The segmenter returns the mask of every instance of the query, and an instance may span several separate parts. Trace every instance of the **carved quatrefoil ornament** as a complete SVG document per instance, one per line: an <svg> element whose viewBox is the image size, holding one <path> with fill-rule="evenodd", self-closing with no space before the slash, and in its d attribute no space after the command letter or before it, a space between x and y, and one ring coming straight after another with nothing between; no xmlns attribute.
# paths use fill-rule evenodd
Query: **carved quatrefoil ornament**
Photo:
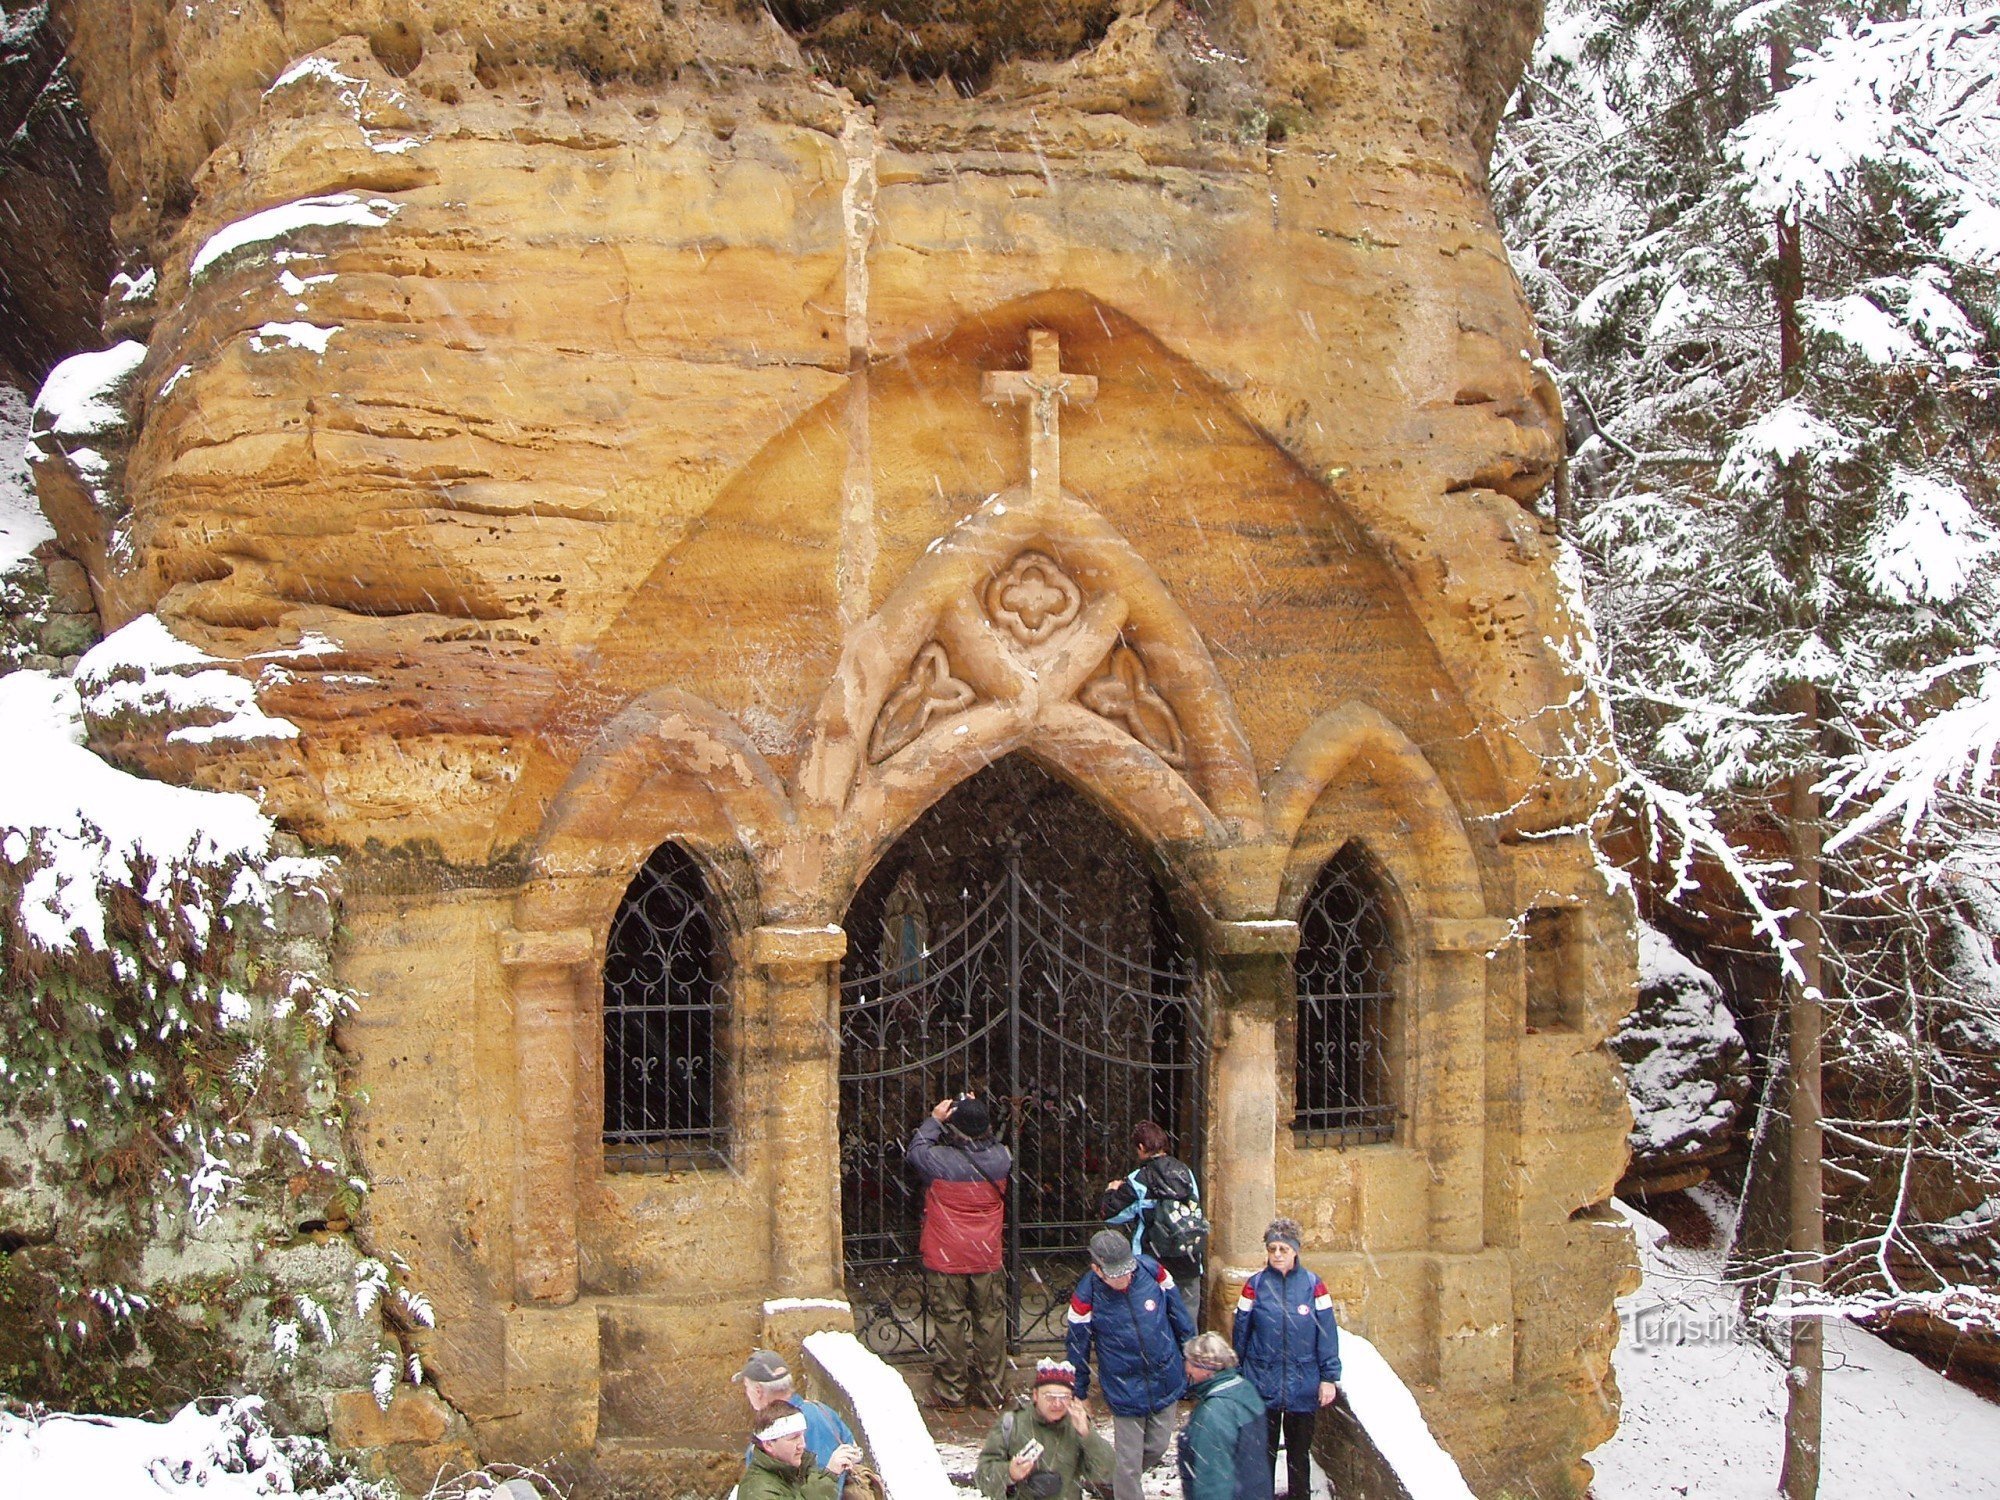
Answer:
<svg viewBox="0 0 2000 1500"><path fill-rule="evenodd" d="M1042 552L1030 550L1019 553L1008 567L989 581L983 597L988 615L1022 646L1040 646L1075 621L1083 604L1082 592L1055 561Z"/></svg>

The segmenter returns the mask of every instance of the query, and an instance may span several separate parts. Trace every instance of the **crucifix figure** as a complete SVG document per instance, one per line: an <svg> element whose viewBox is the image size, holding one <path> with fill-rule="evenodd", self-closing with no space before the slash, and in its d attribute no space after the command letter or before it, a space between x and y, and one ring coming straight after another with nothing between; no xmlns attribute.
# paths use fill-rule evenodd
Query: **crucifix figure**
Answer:
<svg viewBox="0 0 2000 1500"><path fill-rule="evenodd" d="M988 371L983 375L982 396L987 402L997 404L1025 403L1029 454L1029 490L1034 503L1052 502L1060 495L1059 408L1065 402L1086 406L1097 395L1096 377L1060 371L1059 337L1054 331L1034 330L1030 332L1029 368L1025 371Z"/></svg>

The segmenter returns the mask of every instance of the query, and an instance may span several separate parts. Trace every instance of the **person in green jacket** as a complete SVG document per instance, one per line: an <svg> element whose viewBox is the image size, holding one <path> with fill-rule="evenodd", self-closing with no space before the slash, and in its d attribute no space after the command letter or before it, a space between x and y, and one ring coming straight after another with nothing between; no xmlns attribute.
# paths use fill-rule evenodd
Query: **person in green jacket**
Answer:
<svg viewBox="0 0 2000 1500"><path fill-rule="evenodd" d="M976 1486L988 1500L1079 1500L1081 1482L1108 1483L1114 1474L1115 1450L1092 1426L1086 1406L1075 1398L1076 1370L1069 1362L1046 1359L1039 1361L1030 1406L1024 1411L1007 1411L987 1436L977 1459Z"/></svg>
<svg viewBox="0 0 2000 1500"><path fill-rule="evenodd" d="M1183 1346L1184 1369L1195 1404L1179 1437L1178 1460L1184 1500L1273 1500L1274 1475L1267 1451L1268 1427L1263 1398L1255 1386L1238 1372L1236 1354L1218 1332L1201 1333Z"/></svg>
<svg viewBox="0 0 2000 1500"><path fill-rule="evenodd" d="M805 1413L793 1403L781 1401L765 1406L757 1415L753 1428L754 1450L737 1490L738 1500L836 1500L840 1476L846 1473L861 1457L859 1449L848 1443L836 1448L824 1468L806 1451L807 1422Z"/></svg>

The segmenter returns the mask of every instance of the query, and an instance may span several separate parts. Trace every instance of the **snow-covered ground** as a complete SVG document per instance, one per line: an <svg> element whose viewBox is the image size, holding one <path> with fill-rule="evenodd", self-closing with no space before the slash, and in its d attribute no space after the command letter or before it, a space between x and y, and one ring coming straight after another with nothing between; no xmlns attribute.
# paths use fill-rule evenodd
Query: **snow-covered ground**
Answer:
<svg viewBox="0 0 2000 1500"><path fill-rule="evenodd" d="M40 511L30 489L24 451L30 428L30 403L12 386L0 381L0 578L22 566L36 545L53 537L53 530Z"/></svg>
<svg viewBox="0 0 2000 1500"><path fill-rule="evenodd" d="M1622 1338L1613 1361L1624 1407L1618 1435L1588 1457L1596 1469L1593 1500L1661 1500L1682 1495L1711 1500L1766 1500L1776 1494L1782 1447L1784 1368L1761 1344L1745 1336L1735 1306L1719 1282L1721 1250L1669 1245L1663 1227L1627 1208L1639 1236L1646 1283L1620 1305ZM1971 1500L2000 1496L2000 1407L1947 1381L1920 1362L1850 1324L1836 1321L1828 1325L1821 1500ZM1716 1221L1726 1220L1728 1208L1719 1195L1691 1194Z"/></svg>
<svg viewBox="0 0 2000 1500"><path fill-rule="evenodd" d="M266 1496L300 1495L322 1500L389 1500L384 1489L335 1474L316 1442L275 1437L265 1421L258 1400L247 1399L189 1405L169 1421L157 1423L127 1418L57 1414L35 1419L0 1411L0 1494L22 1497L64 1497L68 1500L163 1500L170 1496L200 1497L204 1500L256 1500Z"/></svg>

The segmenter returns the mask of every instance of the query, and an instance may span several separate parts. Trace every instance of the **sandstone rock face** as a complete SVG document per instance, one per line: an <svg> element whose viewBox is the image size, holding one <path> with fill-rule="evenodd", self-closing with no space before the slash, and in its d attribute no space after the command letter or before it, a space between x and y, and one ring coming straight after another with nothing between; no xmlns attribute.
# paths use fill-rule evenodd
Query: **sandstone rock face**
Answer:
<svg viewBox="0 0 2000 1500"><path fill-rule="evenodd" d="M74 1L62 14L113 190L124 271L150 294L118 304L116 331L144 343L123 441L88 505L59 433L41 439L43 496L113 626L145 610L244 673L300 736L255 748L120 752L206 786L254 786L297 831L348 860L344 977L372 998L344 1038L368 1097L357 1122L377 1187L370 1232L409 1262L441 1314L426 1363L485 1455L633 1470L635 1451L726 1449L739 1425L726 1371L764 1327L763 1298L839 1289L840 1229L830 1013L848 897L901 829L981 763L1021 749L1100 800L1154 854L1203 949L1218 1012L1209 1146L1220 1259L1239 1268L1277 1207L1307 1223L1310 1261L1405 1376L1480 1490L1579 1488L1579 1455L1610 1431L1611 1299L1631 1251L1600 1205L1622 1170L1627 1112L1605 1035L1631 1000L1631 915L1570 829L1596 798L1554 536L1532 506L1560 459L1561 418L1483 192L1489 134L1538 22L1533 3L940 6L910 35L895 6L614 0L587 7L453 0L152 8ZM703 857L731 940L731 1171L604 1172L598 1001L606 929L630 876L666 837ZM1290 979L1284 943L1322 860L1361 839L1396 890L1404 1111L1393 1140L1348 1150L1298 1144L1285 1129ZM1060 466L1028 475L1034 421L985 383L1042 350L1095 393L1060 410Z"/></svg>
<svg viewBox="0 0 2000 1500"><path fill-rule="evenodd" d="M31 390L64 354L99 345L99 306L110 270L109 199L104 173L64 60L61 40L44 4L0 7L0 220L7 228L0 240L0 380Z"/></svg>

